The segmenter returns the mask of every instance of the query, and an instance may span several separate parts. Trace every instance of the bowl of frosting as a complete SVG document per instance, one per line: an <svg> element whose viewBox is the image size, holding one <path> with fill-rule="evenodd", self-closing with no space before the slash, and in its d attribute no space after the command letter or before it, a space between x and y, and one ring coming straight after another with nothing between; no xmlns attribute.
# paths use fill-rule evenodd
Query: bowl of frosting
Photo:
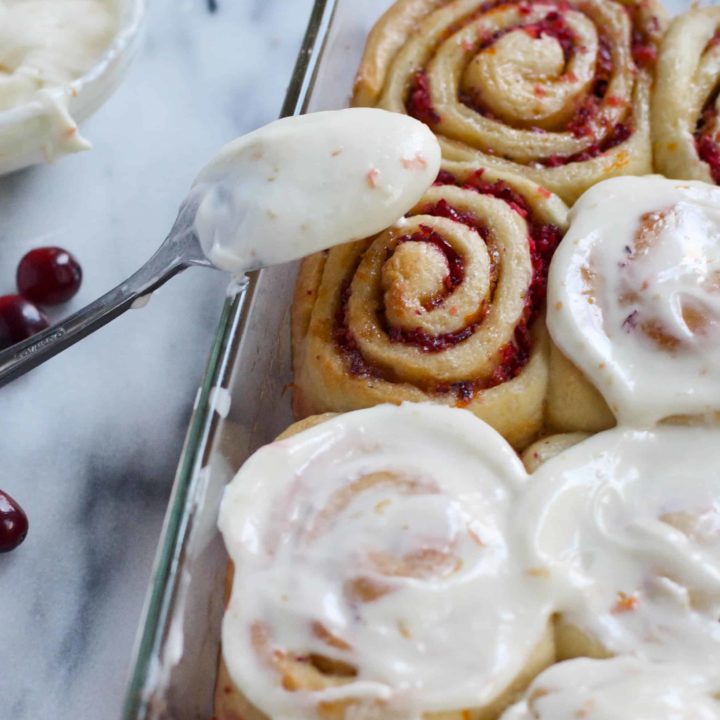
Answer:
<svg viewBox="0 0 720 720"><path fill-rule="evenodd" d="M34 164L51 161L63 155L88 149L90 145L79 132L78 124L87 118L107 100L120 83L138 46L138 39L145 12L145 0L0 0L0 175Z"/></svg>

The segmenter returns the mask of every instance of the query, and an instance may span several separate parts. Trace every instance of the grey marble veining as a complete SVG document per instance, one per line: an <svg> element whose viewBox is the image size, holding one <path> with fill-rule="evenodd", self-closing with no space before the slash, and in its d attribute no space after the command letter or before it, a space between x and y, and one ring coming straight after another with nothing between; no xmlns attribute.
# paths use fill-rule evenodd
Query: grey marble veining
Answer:
<svg viewBox="0 0 720 720"><path fill-rule="evenodd" d="M0 557L0 719L19 720L118 718L126 687L132 650L165 507L196 389L200 381L227 282L221 274L193 268L156 294L146 308L131 312L52 361L0 391L0 486L21 503L30 517L30 534L18 551ZM79 256L86 277L80 295L54 314L71 312L126 277L152 253L167 231L195 173L222 143L273 118L278 112L310 8L311 0L217 0L217 12L208 12L208 0L151 0L143 49L119 91L82 129L94 145L93 151L0 179L0 294L13 291L16 262L29 248L49 244L62 245Z"/></svg>

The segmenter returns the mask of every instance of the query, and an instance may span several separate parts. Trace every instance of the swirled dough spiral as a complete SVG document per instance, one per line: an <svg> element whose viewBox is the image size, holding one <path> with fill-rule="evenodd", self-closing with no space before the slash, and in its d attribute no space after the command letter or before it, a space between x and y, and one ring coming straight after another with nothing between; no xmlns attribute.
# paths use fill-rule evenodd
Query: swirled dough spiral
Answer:
<svg viewBox="0 0 720 720"><path fill-rule="evenodd" d="M451 160L471 160L498 170L519 172L571 202L594 183L613 175L650 173L652 167L649 121L649 87L665 16L661 6L653 0L485 1L399 0L372 30L357 78L354 100L357 105L373 105L398 112L406 112L426 122L440 137L444 155Z"/></svg>
<svg viewBox="0 0 720 720"><path fill-rule="evenodd" d="M570 447L539 467L534 474L519 517L530 535L529 545L537 555L536 566L547 570L547 579L553 586L560 617L556 637L559 657L632 655L654 661L701 662L717 668L720 655L720 430L716 427L661 426L651 432L621 428L603 432Z"/></svg>
<svg viewBox="0 0 720 720"><path fill-rule="evenodd" d="M720 5L691 9L674 19L662 43L657 66L656 83L653 91L651 115L654 153L656 168L668 177L697 180L716 184L720 183L720 147L718 122L720 77Z"/></svg>
<svg viewBox="0 0 720 720"><path fill-rule="evenodd" d="M218 691L219 720L266 717L275 718L429 717L435 712L450 720L493 718L530 679L553 660L551 607L543 586L525 561L527 554L513 511L527 476L517 456L498 434L468 412L427 404L382 406L338 416L264 448L251 457L228 488L221 507L220 525L235 571L222 631L224 666Z"/></svg>
<svg viewBox="0 0 720 720"><path fill-rule="evenodd" d="M300 272L293 311L295 407L299 417L329 411L346 411L385 402L430 401L466 407L495 427L516 446L526 445L540 429L547 381L546 350L542 317L547 265L566 222L566 208L558 198L528 180L469 165L447 163L436 184L406 218L375 238L340 247L305 261Z"/></svg>

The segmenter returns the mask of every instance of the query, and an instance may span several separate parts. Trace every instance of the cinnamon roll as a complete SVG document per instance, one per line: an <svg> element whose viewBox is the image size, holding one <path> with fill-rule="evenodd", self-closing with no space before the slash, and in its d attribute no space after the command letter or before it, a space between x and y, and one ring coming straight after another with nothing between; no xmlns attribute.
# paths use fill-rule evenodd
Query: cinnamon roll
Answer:
<svg viewBox="0 0 720 720"><path fill-rule="evenodd" d="M547 383L547 358L543 314L548 263L566 225L567 208L558 198L529 180L459 163L446 163L437 181L406 218L374 238L336 248L306 260L301 267L293 309L294 399L297 416L362 408L384 402L428 401L467 408L501 432L514 445L521 448L531 441L541 427Z"/></svg>
<svg viewBox="0 0 720 720"><path fill-rule="evenodd" d="M560 663L545 671L533 681L522 700L504 713L501 720L612 720L650 718L654 720L720 720L720 677L716 668L698 665L652 664L628 657L607 660L578 659Z"/></svg>
<svg viewBox="0 0 720 720"><path fill-rule="evenodd" d="M306 431L264 447L250 458L227 489L221 506L220 525L235 571L222 629L223 668L218 684L217 720L273 718L427 717L438 712L447 719L495 718L512 697L554 659L549 599L539 578L529 570L526 548L513 517L517 496L527 478L516 454L495 431L466 411L424 404L385 405L332 418Z"/></svg>
<svg viewBox="0 0 720 720"><path fill-rule="evenodd" d="M354 99L355 105L372 105L411 115L427 123L440 138L445 158L456 160L470 160L498 170L518 172L555 192L569 204L595 182L616 175L649 173L652 169L649 117L649 89L665 16L661 5L653 0L444 0L399 0L381 19L371 33L357 78Z"/></svg>
<svg viewBox="0 0 720 720"><path fill-rule="evenodd" d="M535 471L519 520L529 530L529 545L554 588L559 614L556 637L558 657L632 655L655 661L703 662L716 667L720 658L720 433L720 427L661 426L651 431L615 429L596 435L560 453Z"/></svg>
<svg viewBox="0 0 720 720"><path fill-rule="evenodd" d="M622 425L650 425L671 417L707 415L720 410L720 189L705 183L674 181L657 176L641 178L617 178L591 188L573 208L570 228L557 251L550 271L547 324L554 342L596 387Z"/></svg>
<svg viewBox="0 0 720 720"><path fill-rule="evenodd" d="M655 163L658 170L668 177L699 180L716 184L720 183L720 128L718 124L720 76L720 7L716 5L703 8L695 8L675 18L662 42L652 100L652 128Z"/></svg>

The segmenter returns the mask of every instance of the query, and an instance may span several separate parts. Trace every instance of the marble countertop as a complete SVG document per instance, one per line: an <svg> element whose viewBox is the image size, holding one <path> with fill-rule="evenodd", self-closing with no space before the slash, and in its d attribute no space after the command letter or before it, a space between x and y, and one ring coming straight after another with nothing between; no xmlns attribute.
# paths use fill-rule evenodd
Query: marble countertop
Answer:
<svg viewBox="0 0 720 720"><path fill-rule="evenodd" d="M193 269L172 281L141 310L133 310L78 345L0 391L0 487L18 500L30 518L30 532L23 546L0 558L0 716L20 720L110 719L120 717L138 624L173 476L228 281L213 270ZM84 283L79 295L54 315L69 313L121 281L149 257L170 227L180 201L197 171L221 144L277 116L311 6L311 0L151 0L142 50L121 88L83 128L94 150L0 179L0 294L13 292L15 264L29 248L51 244L73 251L84 266Z"/></svg>

